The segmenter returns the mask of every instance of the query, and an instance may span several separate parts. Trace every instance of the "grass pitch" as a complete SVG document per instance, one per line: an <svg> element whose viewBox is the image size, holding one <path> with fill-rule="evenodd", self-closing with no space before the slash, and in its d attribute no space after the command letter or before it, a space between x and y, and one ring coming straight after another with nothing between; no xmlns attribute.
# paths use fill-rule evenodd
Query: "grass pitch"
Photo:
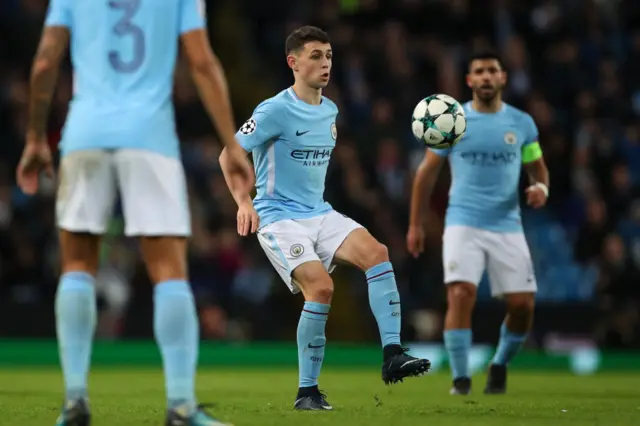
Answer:
<svg viewBox="0 0 640 426"><path fill-rule="evenodd" d="M408 380L403 384L388 387L383 385L377 370L352 371L329 369L323 372L321 386L328 394L328 400L334 407L334 412L295 412L292 407L297 385L297 373L293 370L205 370L200 372L198 380L198 395L201 402L214 402L213 414L238 426L299 426L303 425L362 426L422 426L442 426L591 425L614 426L640 425L640 392L638 386L640 374L599 375L583 377L557 373L535 374L514 373L510 375L508 394L503 396L486 396L482 394L484 375L474 377L474 392L470 397L449 396L450 377L443 373ZM154 370L103 370L93 371L90 382L91 403L94 417L93 426L120 426L163 425L164 416L164 394L162 373ZM45 426L54 424L62 398L60 373L53 370L5 370L0 370L0 426Z"/></svg>

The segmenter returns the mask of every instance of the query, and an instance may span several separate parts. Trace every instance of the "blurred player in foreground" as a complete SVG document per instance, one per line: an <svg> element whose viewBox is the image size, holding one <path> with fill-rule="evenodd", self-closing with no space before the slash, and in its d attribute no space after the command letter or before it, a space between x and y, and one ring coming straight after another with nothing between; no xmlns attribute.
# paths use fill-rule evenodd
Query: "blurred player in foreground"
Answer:
<svg viewBox="0 0 640 426"><path fill-rule="evenodd" d="M443 242L443 260L448 306L445 322L444 342L449 354L453 377L452 394L468 394L472 388L468 364L469 351L472 344L471 318L476 298L477 288L486 267L490 279L492 296L505 299L508 313L501 328L498 349L491 363L485 393L502 393L506 391L506 366L521 347L532 324L536 284L531 258L521 222L518 189L522 164L530 176L531 184L526 190L527 203L535 209L544 206L548 197L549 177L538 141L538 131L531 116L503 102L502 91L506 82L506 73L498 56L490 51L472 56L466 81L473 92L473 100L464 105L468 125L466 135L453 148L442 150L428 150L418 169L413 186L409 229L407 237L408 250L416 257L423 251L424 235L422 224L423 206L430 196L442 165L449 158L452 176Z"/></svg>
<svg viewBox="0 0 640 426"><path fill-rule="evenodd" d="M163 358L168 404L166 424L173 426L220 425L196 404L194 385L199 343L198 321L191 290L187 281L186 240L191 231L185 178L181 162L171 97L179 36L206 109L215 122L228 153L228 163L235 183L246 189L253 185L253 173L243 150L237 143L224 73L207 39L204 4L197 0L158 0L143 2L139 0L85 1L53 0L50 4L43 34L32 68L29 122L26 146L16 175L22 190L32 195L37 191L39 171L52 172L51 154L47 144L47 121L61 61L71 36L71 53L74 71L74 93L61 142L60 180L57 196L57 221L60 232L62 271L55 304L57 332L66 391L65 404L57 426L87 426L90 422L87 394L87 377L96 318L96 308L94 284L98 265L100 236L105 233L118 190L122 197L127 236L139 237L141 250L150 277L154 285L154 331Z"/></svg>
<svg viewBox="0 0 640 426"><path fill-rule="evenodd" d="M286 40L287 64L293 71L295 81L294 85L260 104L236 135L246 151L252 152L257 176L257 195L253 203L248 191L232 191L238 206L238 232L242 235L257 231L259 241L272 264L293 293L303 292L305 302L297 330L300 381L294 408L301 410L332 410L317 385L325 350L325 326L329 313L334 287L330 275L334 262L350 263L365 272L368 283L370 304L378 324L383 346L382 378L387 383L397 382L408 376L425 374L430 365L429 361L408 356L400 341L401 317L400 300L386 247L373 238L367 230L349 218L335 211L323 198L327 168L337 139L336 118L339 110L332 101L322 96L322 90L329 82L332 63L332 49L327 34L318 28L306 26L294 31ZM225 149L221 156L222 171L228 176L228 154Z"/></svg>

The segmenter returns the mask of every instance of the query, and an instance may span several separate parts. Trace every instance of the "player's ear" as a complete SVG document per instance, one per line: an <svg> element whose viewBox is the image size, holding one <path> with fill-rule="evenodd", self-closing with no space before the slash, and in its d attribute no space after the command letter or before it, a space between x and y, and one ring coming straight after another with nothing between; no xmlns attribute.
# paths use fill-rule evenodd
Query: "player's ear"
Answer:
<svg viewBox="0 0 640 426"><path fill-rule="evenodd" d="M467 86L470 88L472 88L472 82L471 84L470 74L467 74L465 78Z"/></svg>
<svg viewBox="0 0 640 426"><path fill-rule="evenodd" d="M292 56L291 54L287 56L287 63L290 68L294 71L298 71L297 59L293 54Z"/></svg>

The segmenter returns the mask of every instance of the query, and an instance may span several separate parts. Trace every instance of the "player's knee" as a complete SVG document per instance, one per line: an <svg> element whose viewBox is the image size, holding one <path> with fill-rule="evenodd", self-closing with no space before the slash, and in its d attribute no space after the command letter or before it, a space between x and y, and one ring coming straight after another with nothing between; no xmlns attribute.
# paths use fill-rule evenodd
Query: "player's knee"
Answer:
<svg viewBox="0 0 640 426"><path fill-rule="evenodd" d="M186 254L186 241L184 238L172 237L144 237L140 239L142 253L150 280L155 284L169 280L182 279L186 279L187 275Z"/></svg>
<svg viewBox="0 0 640 426"><path fill-rule="evenodd" d="M371 246L366 248L364 252L364 270L367 270L381 263L389 261L389 255L388 248L383 244L377 242Z"/></svg>
<svg viewBox="0 0 640 426"><path fill-rule="evenodd" d="M296 274L296 280L304 295L306 300L326 304L330 304L332 299L334 288L333 283L328 273L324 270L320 271L313 270L315 271L305 271L308 273Z"/></svg>
<svg viewBox="0 0 640 426"><path fill-rule="evenodd" d="M62 230L60 236L62 273L79 271L86 272L94 276L97 274L99 259L99 248L100 238L94 235L81 233L74 233Z"/></svg>
<svg viewBox="0 0 640 426"><path fill-rule="evenodd" d="M331 278L319 280L302 282L299 285L302 291L306 301L326 304L330 304L332 300L334 290Z"/></svg>
<svg viewBox="0 0 640 426"><path fill-rule="evenodd" d="M332 283L328 283L326 284L320 285L311 289L310 295L310 301L314 301L319 303L330 304L332 300L333 293L334 291Z"/></svg>
<svg viewBox="0 0 640 426"><path fill-rule="evenodd" d="M449 306L463 306L470 305L472 306L475 302L477 290L475 286L470 283L466 283L460 282L458 283L452 283L448 285L447 292Z"/></svg>
<svg viewBox="0 0 640 426"><path fill-rule="evenodd" d="M535 304L535 299L533 294L514 294L507 297L507 311L511 316L523 318L527 318L533 315Z"/></svg>

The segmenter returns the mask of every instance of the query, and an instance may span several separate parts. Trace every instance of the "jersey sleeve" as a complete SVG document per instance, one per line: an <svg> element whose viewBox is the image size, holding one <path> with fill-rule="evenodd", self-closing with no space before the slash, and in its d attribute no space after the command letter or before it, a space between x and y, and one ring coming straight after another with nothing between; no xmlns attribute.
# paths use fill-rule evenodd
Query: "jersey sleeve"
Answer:
<svg viewBox="0 0 640 426"><path fill-rule="evenodd" d="M50 0L45 22L45 27L55 27L60 26L70 28L72 24L72 20L71 7L68 0Z"/></svg>
<svg viewBox="0 0 640 426"><path fill-rule="evenodd" d="M534 143L538 142L539 132L534 120L531 116L527 114L525 120L524 127L525 125L524 131L526 136L523 145L525 146Z"/></svg>
<svg viewBox="0 0 640 426"><path fill-rule="evenodd" d="M528 164L537 161L542 157L542 150L539 143L539 133L535 122L531 116L527 114L526 116L524 132L525 134L525 139L522 146L522 164Z"/></svg>
<svg viewBox="0 0 640 426"><path fill-rule="evenodd" d="M191 31L206 28L206 6L204 0L180 0L179 33L184 34Z"/></svg>
<svg viewBox="0 0 640 426"><path fill-rule="evenodd" d="M271 103L267 103L260 106L255 110L251 118L246 121L240 128L236 135L239 144L248 152L278 137L282 134L282 129L280 113L275 105Z"/></svg>

